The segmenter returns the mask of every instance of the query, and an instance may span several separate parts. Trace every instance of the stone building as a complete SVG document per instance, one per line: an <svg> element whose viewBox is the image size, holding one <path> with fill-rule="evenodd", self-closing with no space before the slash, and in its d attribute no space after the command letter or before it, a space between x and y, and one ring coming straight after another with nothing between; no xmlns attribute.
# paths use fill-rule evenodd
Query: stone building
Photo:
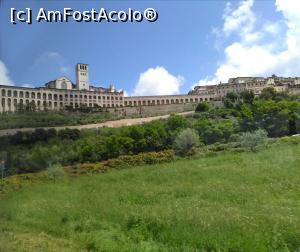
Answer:
<svg viewBox="0 0 300 252"><path fill-rule="evenodd" d="M97 87L91 86L88 80L88 65L84 64L76 64L76 84L73 84L72 81L65 77L61 77L55 80L46 83L44 87L33 88L12 86L8 86L0 85L0 112L12 111L11 112L16 110L18 104L25 104L34 103L34 104L38 110L49 109L57 110L65 108L66 106L70 106L74 108L82 106L93 107L122 107L124 103L124 96L123 91L117 92L112 84L109 88Z"/></svg>
<svg viewBox="0 0 300 252"><path fill-rule="evenodd" d="M172 95L150 96L137 96L125 97L124 100L124 106L130 106L128 107L135 106L133 107L140 106L147 106L162 105L179 104L194 103L198 103L204 101L211 101L213 100L213 96L209 95L200 94L196 94L194 95Z"/></svg>
<svg viewBox="0 0 300 252"><path fill-rule="evenodd" d="M300 94L300 78L288 78L278 77L274 75L268 78L258 77L241 77L229 79L228 83L221 83L216 85L204 86L197 86L187 94L181 95L143 96L134 96L124 97L123 91L117 91L113 85L108 88L94 86L89 83L89 76L88 65L79 63L75 66L76 78L75 85L71 80L64 76L46 83L44 87L32 88L0 85L0 112L14 112L20 104L34 104L38 110L50 109L55 110L63 109L68 106L73 108L85 106L90 107L115 108L122 107L130 107L153 106L179 104L195 104L204 101L221 100L227 93L232 92L239 93L246 90L252 90L258 96L265 87L274 87L275 91L286 92L293 94Z"/></svg>
<svg viewBox="0 0 300 252"><path fill-rule="evenodd" d="M226 94L231 92L238 93L247 90L252 90L255 95L259 95L263 89L268 87L272 87L278 92L286 92L297 95L300 94L300 77L291 78L277 77L275 74L270 77L265 78L263 77L244 77L230 78L227 83L222 83L214 85L204 86L196 86L193 90L189 92L190 95L210 94L214 94L215 99L222 99Z"/></svg>

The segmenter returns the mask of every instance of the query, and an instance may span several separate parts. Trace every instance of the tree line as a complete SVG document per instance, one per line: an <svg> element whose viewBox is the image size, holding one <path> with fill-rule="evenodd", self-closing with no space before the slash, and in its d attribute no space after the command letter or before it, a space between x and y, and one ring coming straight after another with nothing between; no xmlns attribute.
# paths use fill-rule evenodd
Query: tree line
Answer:
<svg viewBox="0 0 300 252"><path fill-rule="evenodd" d="M222 106L215 106L206 102L199 103L193 116L185 117L173 114L167 119L155 121L141 125L130 126L119 128L104 128L80 131L75 129L66 129L58 131L54 129L37 129L32 132L19 132L12 136L1 137L0 158L6 159L7 174L11 174L40 171L54 164L69 165L78 163L97 162L125 155L133 155L145 152L155 152L172 149L179 155L188 155L193 153L193 149L199 146L233 142L242 137L251 141L257 141L244 132L254 132L257 138L266 134L270 137L278 137L300 133L300 102L298 97L276 92L269 88L264 90L258 98L252 92L246 91L239 94L230 93L224 98Z"/></svg>

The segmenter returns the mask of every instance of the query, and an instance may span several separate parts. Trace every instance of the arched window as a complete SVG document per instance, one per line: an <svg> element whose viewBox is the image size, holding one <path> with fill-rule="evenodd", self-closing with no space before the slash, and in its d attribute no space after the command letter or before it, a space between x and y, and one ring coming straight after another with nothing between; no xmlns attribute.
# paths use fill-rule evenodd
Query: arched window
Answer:
<svg viewBox="0 0 300 252"><path fill-rule="evenodd" d="M67 89L67 85L66 81L63 81L61 85L62 90L63 89Z"/></svg>

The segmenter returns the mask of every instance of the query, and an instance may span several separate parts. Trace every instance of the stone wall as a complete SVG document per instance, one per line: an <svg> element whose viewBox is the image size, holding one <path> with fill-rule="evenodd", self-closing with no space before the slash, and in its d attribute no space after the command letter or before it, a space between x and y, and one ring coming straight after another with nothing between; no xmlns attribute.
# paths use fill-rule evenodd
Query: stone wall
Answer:
<svg viewBox="0 0 300 252"><path fill-rule="evenodd" d="M106 109L112 113L116 113L114 114L118 116L135 117L145 117L163 115L169 114L173 112L176 113L184 112L189 111L194 111L198 103L188 103L184 104L174 104L164 105L142 106L134 107L112 108L108 108ZM222 106L222 102L218 101L209 102L215 106Z"/></svg>
<svg viewBox="0 0 300 252"><path fill-rule="evenodd" d="M195 110L195 108L197 104L195 103L188 103L186 104L178 104L160 105L146 106L128 107L124 107L125 113L124 115L128 117L135 116L141 117L148 116L152 116L163 115L168 114L172 112L178 112L176 113L182 112Z"/></svg>

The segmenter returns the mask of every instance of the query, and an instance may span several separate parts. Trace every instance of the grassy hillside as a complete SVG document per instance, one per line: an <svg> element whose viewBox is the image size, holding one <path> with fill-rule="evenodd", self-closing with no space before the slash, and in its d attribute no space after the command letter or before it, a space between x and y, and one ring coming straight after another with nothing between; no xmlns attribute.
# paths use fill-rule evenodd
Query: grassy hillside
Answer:
<svg viewBox="0 0 300 252"><path fill-rule="evenodd" d="M257 153L222 154L215 156L174 162L167 164L139 167L118 171L111 171L105 174L38 185L7 194L0 198L0 251L296 251L300 250L300 145L281 144Z"/></svg>

